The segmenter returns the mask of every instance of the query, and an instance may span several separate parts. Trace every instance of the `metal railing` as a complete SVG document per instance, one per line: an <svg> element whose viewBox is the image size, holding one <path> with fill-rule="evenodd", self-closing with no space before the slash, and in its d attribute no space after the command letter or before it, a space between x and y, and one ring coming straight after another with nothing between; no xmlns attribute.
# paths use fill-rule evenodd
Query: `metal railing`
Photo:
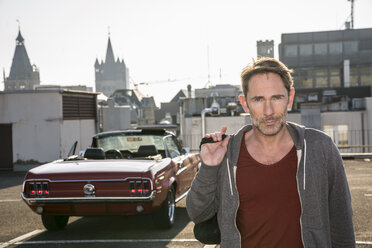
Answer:
<svg viewBox="0 0 372 248"><path fill-rule="evenodd" d="M347 130L347 137L344 132L343 139L340 139L341 135L338 135L338 140L333 139L335 143L338 142L337 146L341 153L372 153L372 130ZM183 135L183 143L185 147L189 147L191 151L199 151L199 146L201 138L201 135L189 135L185 134L187 135Z"/></svg>

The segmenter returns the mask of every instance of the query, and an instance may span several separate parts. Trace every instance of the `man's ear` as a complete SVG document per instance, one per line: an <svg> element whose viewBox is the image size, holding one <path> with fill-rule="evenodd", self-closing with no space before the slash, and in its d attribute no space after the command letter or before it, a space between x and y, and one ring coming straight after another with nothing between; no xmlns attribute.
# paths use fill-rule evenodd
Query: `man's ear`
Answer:
<svg viewBox="0 0 372 248"><path fill-rule="evenodd" d="M295 90L296 89L292 88L289 93L289 98L287 108L289 110L293 109L292 108L292 107L294 100Z"/></svg>
<svg viewBox="0 0 372 248"><path fill-rule="evenodd" d="M247 106L247 102L245 97L244 95L240 95L239 98L241 104L243 108L246 113L249 113L249 110Z"/></svg>

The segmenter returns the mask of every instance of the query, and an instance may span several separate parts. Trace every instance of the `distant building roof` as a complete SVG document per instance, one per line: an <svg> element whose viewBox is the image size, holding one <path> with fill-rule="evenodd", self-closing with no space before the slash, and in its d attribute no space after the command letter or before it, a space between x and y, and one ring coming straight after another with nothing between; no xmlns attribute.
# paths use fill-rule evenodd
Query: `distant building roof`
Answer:
<svg viewBox="0 0 372 248"><path fill-rule="evenodd" d="M11 67L9 76L8 80L22 80L31 79L32 75L33 69L30 62L26 49L24 45L24 39L21 34L21 32L19 29L18 35L16 39L16 47Z"/></svg>

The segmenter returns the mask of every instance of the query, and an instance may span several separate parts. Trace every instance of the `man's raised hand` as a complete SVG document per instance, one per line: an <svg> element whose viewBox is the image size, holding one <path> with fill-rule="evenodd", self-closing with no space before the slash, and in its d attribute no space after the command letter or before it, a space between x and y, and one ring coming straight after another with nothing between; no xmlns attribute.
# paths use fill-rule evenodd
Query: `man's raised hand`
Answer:
<svg viewBox="0 0 372 248"><path fill-rule="evenodd" d="M226 153L227 149L227 145L229 141L230 137L231 136L227 136L224 140L222 137L226 132L227 128L226 126L223 126L220 131L221 132L216 132L211 134L207 134L204 138L212 138L214 143L205 143L201 145L201 149L200 154L203 163L209 166L215 166L219 165L222 161Z"/></svg>

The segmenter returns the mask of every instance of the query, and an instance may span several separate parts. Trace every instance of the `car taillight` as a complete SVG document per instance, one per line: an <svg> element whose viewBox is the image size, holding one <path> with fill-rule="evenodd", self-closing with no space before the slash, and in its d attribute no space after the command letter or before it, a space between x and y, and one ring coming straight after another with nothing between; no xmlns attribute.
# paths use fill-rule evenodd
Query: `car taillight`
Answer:
<svg viewBox="0 0 372 248"><path fill-rule="evenodd" d="M149 181L144 181L143 183L144 193L146 194L150 192L150 185Z"/></svg>
<svg viewBox="0 0 372 248"><path fill-rule="evenodd" d="M28 194L32 197L45 197L49 195L49 186L48 182L29 182L28 187Z"/></svg>
<svg viewBox="0 0 372 248"><path fill-rule="evenodd" d="M35 183L31 182L33 183L29 183L29 191L31 196L34 196L36 193L35 187Z"/></svg>
<svg viewBox="0 0 372 248"><path fill-rule="evenodd" d="M43 185L42 189L43 187L43 192L45 196L48 196L49 194L49 184L47 182L43 182L42 186Z"/></svg>
<svg viewBox="0 0 372 248"><path fill-rule="evenodd" d="M151 190L151 186L149 181L147 180L140 180L136 181L129 181L129 184L130 192L132 196L140 196L147 195L149 194Z"/></svg>

